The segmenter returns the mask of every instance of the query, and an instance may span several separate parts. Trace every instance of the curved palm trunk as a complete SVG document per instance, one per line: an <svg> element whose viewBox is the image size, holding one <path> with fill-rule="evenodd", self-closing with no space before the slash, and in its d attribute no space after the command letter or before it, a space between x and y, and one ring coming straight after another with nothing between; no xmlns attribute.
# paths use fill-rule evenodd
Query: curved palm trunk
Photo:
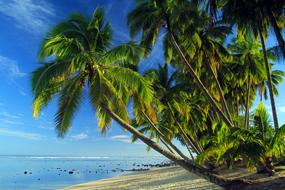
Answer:
<svg viewBox="0 0 285 190"><path fill-rule="evenodd" d="M201 153L198 149L192 142L187 135L181 126L177 121L173 112L170 107L169 102L168 105L168 109L169 109L174 120L176 125L177 125L178 130L184 142L187 146L187 148L189 144L196 153L197 154Z"/></svg>
<svg viewBox="0 0 285 190"><path fill-rule="evenodd" d="M251 76L249 70L248 72L247 85L246 98L246 102L245 117L244 122L244 126L247 130L249 127L249 104L250 94L251 80Z"/></svg>
<svg viewBox="0 0 285 190"><path fill-rule="evenodd" d="M166 142L161 139L160 138L161 141L164 145L171 153L176 154L174 152L169 146Z"/></svg>
<svg viewBox="0 0 285 190"><path fill-rule="evenodd" d="M249 183L245 181L241 180L236 180L226 179L217 175L202 167L197 165L190 161L187 161L178 157L174 154L167 150L162 148L159 144L146 137L145 135L141 133L132 126L127 122L122 119L115 113L109 109L105 107L102 108L117 122L125 129L140 139L140 140L153 149L166 157L185 169L186 170L199 176L217 185L230 189L231 187L236 185L241 186L245 186L249 185Z"/></svg>
<svg viewBox="0 0 285 190"><path fill-rule="evenodd" d="M270 22L272 27L273 27L275 35L277 39L279 45L281 49L283 57L285 57L285 43L281 33L281 31L276 21L276 19L272 11L269 11Z"/></svg>
<svg viewBox="0 0 285 190"><path fill-rule="evenodd" d="M276 109L274 96L273 92L272 83L272 79L269 64L268 60L267 55L265 44L265 39L264 41L262 25L259 21L258 26L258 28L263 51L264 59L266 70L267 77L268 81L268 86L270 98L271 105L273 117L275 131L277 131L279 127L278 122L277 113Z"/></svg>
<svg viewBox="0 0 285 190"><path fill-rule="evenodd" d="M215 82L217 86L216 86L218 90L219 95L221 98L222 105L225 113L226 113L228 118L229 118L230 122L232 122L231 115L226 101L223 93L222 90L220 83L218 80L218 79L211 65L208 62L206 63L209 68L211 74L214 78Z"/></svg>
<svg viewBox="0 0 285 190"><path fill-rule="evenodd" d="M174 47L178 53L180 57L186 66L188 67L189 73L194 80L195 80L197 85L202 92L206 98L207 100L213 108L214 110L226 124L227 125L230 127L234 127L232 123L229 119L219 107L213 98L195 72L191 65L187 60L178 44L177 43L172 33L170 33L171 41Z"/></svg>
<svg viewBox="0 0 285 190"><path fill-rule="evenodd" d="M164 10L163 6L162 9L162 11L164 15L168 32L170 36L172 45L173 45L182 61L187 67L189 71L189 73L194 80L195 80L198 87L202 92L207 100L213 108L214 110L220 117L225 123L227 125L230 127L234 127L234 126L231 121L218 106L214 99L209 92L195 72L191 65L186 58L180 47L177 42L172 31L171 32L170 22L168 16Z"/></svg>
<svg viewBox="0 0 285 190"><path fill-rule="evenodd" d="M188 160L190 159L182 153L171 141L167 139L163 133L158 129L147 115L143 112L142 112L143 114L150 124L154 129L159 137L167 144L176 152L179 153L177 154L183 158L183 159ZM192 154L191 155L193 158Z"/></svg>

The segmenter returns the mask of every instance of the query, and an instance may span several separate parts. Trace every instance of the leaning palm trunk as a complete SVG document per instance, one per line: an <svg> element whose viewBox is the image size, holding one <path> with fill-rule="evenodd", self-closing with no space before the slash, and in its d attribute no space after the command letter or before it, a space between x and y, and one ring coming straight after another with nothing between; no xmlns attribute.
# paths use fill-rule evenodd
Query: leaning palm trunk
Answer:
<svg viewBox="0 0 285 190"><path fill-rule="evenodd" d="M241 187L240 186L244 187L249 185L249 183L245 181L241 180L236 180L226 179L215 174L211 172L207 169L197 165L194 162L182 159L171 152L163 148L157 143L153 141L137 130L131 125L118 116L118 115L109 109L105 107L102 108L117 122L125 129L129 132L135 136L147 145L151 147L153 149L166 157L185 169L186 170L199 176L215 184L225 188L230 189L235 186Z"/></svg>
<svg viewBox="0 0 285 190"><path fill-rule="evenodd" d="M174 152L166 142L161 139L160 139L162 143L168 150L174 154Z"/></svg>
<svg viewBox="0 0 285 190"><path fill-rule="evenodd" d="M246 100L245 115L244 122L244 126L247 130L249 127L249 104L250 94L251 80L251 76L249 71L248 70L247 86L246 96Z"/></svg>
<svg viewBox="0 0 285 190"><path fill-rule="evenodd" d="M197 85L202 92L206 98L207 100L213 108L214 110L226 124L230 127L234 127L231 121L230 120L219 107L213 98L195 72L191 65L187 60L177 42L173 34L170 32L171 41L174 47L178 53L180 57L184 63L188 68L190 76L195 80Z"/></svg>
<svg viewBox="0 0 285 190"><path fill-rule="evenodd" d="M220 83L218 80L218 79L210 63L209 65L209 62L206 62L206 63L208 66L211 74L214 78L218 92L221 99L221 101L223 108L224 112L226 113L228 118L229 118L230 122L232 122L231 115L226 101L223 93L222 90Z"/></svg>
<svg viewBox="0 0 285 190"><path fill-rule="evenodd" d="M267 55L263 33L262 23L260 21L258 24L258 29L262 46L263 51L264 59L266 70L267 75L268 85L269 92L271 105L273 118L275 131L277 131L279 127L278 122L277 113L276 109L274 96L273 92L272 83L272 79L269 64L268 60Z"/></svg>
<svg viewBox="0 0 285 190"><path fill-rule="evenodd" d="M189 144L192 148L196 153L196 154L200 154L202 152L198 150L198 149L192 142L189 138L187 134L185 132L182 127L177 121L173 112L168 102L168 108L171 113L172 116L175 122L175 126L176 125L181 136L183 140L187 147L188 149Z"/></svg>
<svg viewBox="0 0 285 190"><path fill-rule="evenodd" d="M157 135L167 144L176 152L179 153L177 154L183 158L183 159L188 160L189 160L188 157L183 154L171 141L167 139L163 133L158 129L148 116L143 112L142 113L152 127L156 132ZM193 156L192 159L194 159ZM191 155L192 157L192 154Z"/></svg>
<svg viewBox="0 0 285 190"><path fill-rule="evenodd" d="M164 10L163 8L163 13L165 18L166 24L167 29L171 39L170 40L172 44L176 50L179 56L182 60L182 61L188 69L190 76L195 80L198 87L202 92L206 98L207 100L213 108L214 110L220 117L225 123L227 125L230 127L234 127L234 126L231 121L218 106L214 99L208 91L207 89L195 72L191 65L186 58L180 47L177 42L173 33L171 29L170 21L168 15Z"/></svg>
<svg viewBox="0 0 285 190"><path fill-rule="evenodd" d="M271 26L273 27L276 38L281 49L283 57L285 58L285 43L281 33L281 31L276 21L276 19L273 13L272 12L271 10L269 13L269 14Z"/></svg>

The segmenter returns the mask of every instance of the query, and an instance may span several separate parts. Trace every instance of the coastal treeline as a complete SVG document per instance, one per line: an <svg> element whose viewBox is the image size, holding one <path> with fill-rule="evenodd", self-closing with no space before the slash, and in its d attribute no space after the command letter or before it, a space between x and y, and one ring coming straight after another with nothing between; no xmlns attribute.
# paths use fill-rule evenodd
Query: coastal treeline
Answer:
<svg viewBox="0 0 285 190"><path fill-rule="evenodd" d="M54 98L58 98L58 109L55 116L56 131L59 137L64 137L71 125L74 114L78 109L83 98L88 98L96 114L100 131L104 134L111 126L112 119L123 128L132 134L132 141L140 140L148 146L184 168L218 185L229 188L250 185L246 180L232 180L220 177L212 169L226 166L230 168L240 163L249 168L255 168L259 171L274 175L274 164L285 157L285 125L279 124L276 108L275 99L278 94L278 87L284 76L284 72L273 67L278 62L282 61L285 56L285 44L282 34L285 25L284 0L137 0L134 8L128 15L127 21L132 39L139 40L117 45L113 44L111 24L105 19L103 8L97 7L89 19L81 14L72 14L62 22L53 27L44 40L39 51L40 66L32 73L33 114L36 118L42 109ZM160 39L163 43L164 61L143 72L139 72L140 61L149 57L153 48ZM276 45L269 47L266 43L270 33ZM271 104L270 110L266 109L262 102L268 98ZM178 140L189 152L184 151L173 142ZM253 104L256 99L261 103L253 110Z"/></svg>

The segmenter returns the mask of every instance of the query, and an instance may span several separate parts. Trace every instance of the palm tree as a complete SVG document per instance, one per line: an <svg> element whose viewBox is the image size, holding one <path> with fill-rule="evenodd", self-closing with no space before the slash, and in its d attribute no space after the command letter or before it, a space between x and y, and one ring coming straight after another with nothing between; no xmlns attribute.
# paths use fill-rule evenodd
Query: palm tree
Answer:
<svg viewBox="0 0 285 190"><path fill-rule="evenodd" d="M284 25L284 9L285 3L284 1L276 0L250 0L248 1L244 1L246 7L247 6L251 6L254 4L255 8L260 10L262 14L262 19L266 19L273 29L277 40L281 51L283 55L284 58L285 56L285 44L284 39L282 35L282 30L285 26ZM210 14L214 19L217 19L217 12L226 4L228 0L194 0L194 2L200 5L206 6L206 8Z"/></svg>
<svg viewBox="0 0 285 190"><path fill-rule="evenodd" d="M195 121L198 114L201 116L200 119L202 121L206 114L203 115L205 109L202 109L201 101L194 102L196 97L192 96L192 101L186 104L185 102L188 101L185 95L189 93L190 94L187 88L188 84L184 81L178 79L179 72L177 70L169 71L169 67L166 63L164 66L159 65L158 69L148 70L145 74L146 77L151 80L154 88L155 93L154 95L159 102L156 102L156 106L159 113L157 114L159 119L157 122L159 126L163 128L166 135L168 131L173 133L169 136L173 138L176 136L188 149L191 156L193 149L196 154L198 154L202 151L195 137L195 130L189 129L195 125L195 123L190 123L190 120ZM201 122L195 122L200 124L203 122Z"/></svg>
<svg viewBox="0 0 285 190"><path fill-rule="evenodd" d="M201 73L200 77L203 78L204 84L214 97L217 102L221 103L223 110L232 123L232 120L224 94L225 89L222 88L221 82L219 79L221 74L220 69L225 61L229 61L231 57L226 49L223 44L227 35L231 33L231 28L220 21L213 23L212 20L205 11L201 10L196 10L196 15L194 15L200 19L197 21L189 22L189 19L184 18L186 13L193 11L193 7L185 6L184 5L183 9L179 8L175 9L174 15L176 15L176 19L172 21L179 24L183 30L188 32L182 33L179 36L187 59L192 60L193 68L196 69L197 73ZM202 73L200 70L204 70ZM212 81L214 81L214 86Z"/></svg>
<svg viewBox="0 0 285 190"><path fill-rule="evenodd" d="M186 11L179 15L185 15L184 19L194 19L193 15L197 15L197 10L192 8L191 7L195 4L192 4L188 1L182 0L176 1L154 0L148 0L144 1L137 2L137 6L128 16L128 24L130 28L130 33L132 37L142 31L141 45L149 49L154 45L158 37L162 31L166 32L164 41L169 41L174 49L175 49L182 62L188 70L190 77L194 79L196 85L202 92L205 97L209 103L227 125L232 127L233 125L230 118L230 115L221 110L214 98L209 92L204 83L200 80L199 76L195 71L192 64L188 60L186 54L182 52L185 48L179 45L179 40L178 36L183 36L183 34L180 34L183 28L176 25L181 22L176 22L177 18L177 13L181 9ZM173 51L164 50L168 53L170 53ZM186 10L185 7L190 8ZM193 10L190 13L189 10ZM224 100L222 97L222 102ZM224 105L226 104L224 101Z"/></svg>
<svg viewBox="0 0 285 190"><path fill-rule="evenodd" d="M182 158L169 150L162 147L157 143L136 129L131 123L129 114L127 110L128 103L132 99L133 103L139 105L141 110L147 113L153 99L153 90L150 83L138 73L127 67L131 64L137 64L140 56L144 54L145 50L132 42L118 46L113 48L109 48L111 44L111 28L109 23L105 22L103 9L97 8L94 12L91 19L87 19L79 14L73 14L65 21L55 26L44 41L40 50L39 55L42 60L41 66L32 73L32 91L34 95L33 108L33 114L36 118L42 109L54 98L58 96L58 110L55 117L56 126L56 130L59 137L63 137L71 127L72 120L77 109L78 109L86 91L87 91L90 102L95 109L98 120L98 126L103 133L110 127L112 119L122 126L126 130L139 139L147 145L189 171L194 173L219 185L224 186L232 183L232 180L226 180L212 173L209 173L207 169L187 159ZM51 61L45 61L46 58Z"/></svg>
<svg viewBox="0 0 285 190"><path fill-rule="evenodd" d="M111 28L109 24L105 22L103 9L97 7L90 21L78 13L70 16L68 20L56 25L44 41L39 54L41 59L48 58L52 60L41 64L41 66L32 73L32 88L34 96L33 110L33 114L36 118L40 111L55 97L59 97L58 110L55 117L56 129L59 137L63 137L70 128L73 117L83 98L84 92L89 92L89 99L95 110L99 121L98 125L101 131L105 132L111 124L112 119L116 120L125 129L159 152L166 155L171 159L176 159L183 163L179 157L164 149L141 133L134 128L130 123L130 117L127 111L127 105L131 96L135 93L137 100L144 101L145 105L149 104L153 96L153 91L149 82L136 72L125 66L129 64L137 64L140 57L144 52L142 48L132 42L112 48L108 48L111 44Z"/></svg>
<svg viewBox="0 0 285 190"><path fill-rule="evenodd" d="M267 18L269 20L270 24L273 29L280 48L284 58L285 56L285 44L284 39L282 35L282 30L284 27L284 9L285 3L284 1L272 0L260 0L258 1L261 11L262 9L262 14L263 18Z"/></svg>
<svg viewBox="0 0 285 190"><path fill-rule="evenodd" d="M269 113L268 112L262 103L260 103L252 116L253 124L252 130L255 134L255 138L261 140L265 149L266 150L264 155L263 156L262 164L263 164L265 168L264 168L271 176L274 172L274 169L272 163L272 158L279 158L283 156L285 152L285 145L284 141L285 135L285 125L281 126L278 130L279 131L274 131L270 117Z"/></svg>
<svg viewBox="0 0 285 190"><path fill-rule="evenodd" d="M252 115L252 125L247 129L239 128L235 128L235 132L231 132L223 123L215 123L213 126L213 130L216 135L212 136L205 136L203 140L203 144L208 146L203 153L199 155L196 161L200 164L210 159L215 160L216 164L220 164L224 162L228 162L228 166L232 166L234 162L241 158L245 161L248 167L257 167L257 169L262 168L271 175L274 173L274 168L268 160L272 160L272 157L279 158L285 153L285 145L284 141L285 135L285 125L281 126L278 131L274 131L274 129L271 123L270 116L262 103L258 105L255 111Z"/></svg>
<svg viewBox="0 0 285 190"><path fill-rule="evenodd" d="M222 9L223 18L231 23L237 24L238 30L243 31L251 32L255 36L259 35L260 41L262 46L264 61L268 83L268 86L270 98L274 124L275 129L277 130L279 126L278 121L275 102L273 90L272 85L272 79L270 69L270 65L269 65L265 42L265 36L267 33L269 24L268 19L264 18L262 12L263 11L260 5L260 2L252 0L251 1L243 0L227 0Z"/></svg>
<svg viewBox="0 0 285 190"><path fill-rule="evenodd" d="M272 84L274 95L277 96L279 95L278 90L278 86L283 80L284 75L285 77L285 73L281 70L273 70L271 74L272 76ZM268 86L268 82L266 78L261 81L259 81L257 89L258 93L258 95L260 96L260 100L262 103L263 99L263 97L266 101L268 98L268 92L267 88Z"/></svg>
<svg viewBox="0 0 285 190"><path fill-rule="evenodd" d="M233 39L233 43L228 46L231 51L232 52L234 57L236 57L237 61L242 63L244 68L244 73L247 73L246 79L247 77L246 93L245 98L246 96L245 109L244 126L247 130L249 127L249 114L250 102L254 101L255 95L250 95L255 92L255 88L258 83L258 82L262 80L264 75L264 69L262 64L261 66L261 64L263 60L262 53L260 50L260 43L254 38L249 34L244 37L239 36L241 37L235 38ZM252 92L251 93L251 89L254 89Z"/></svg>

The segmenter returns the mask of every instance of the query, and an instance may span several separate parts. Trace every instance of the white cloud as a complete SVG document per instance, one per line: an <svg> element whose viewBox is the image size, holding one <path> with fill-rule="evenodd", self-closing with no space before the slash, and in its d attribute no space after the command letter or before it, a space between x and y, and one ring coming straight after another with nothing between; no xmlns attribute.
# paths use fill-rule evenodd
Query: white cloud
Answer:
<svg viewBox="0 0 285 190"><path fill-rule="evenodd" d="M13 119L20 119L21 118L19 114L18 115L12 114L9 113L5 111L1 111L0 114L0 116L2 116L6 118Z"/></svg>
<svg viewBox="0 0 285 190"><path fill-rule="evenodd" d="M1 121L7 124L16 125L21 125L24 123L20 121L21 117L19 115L11 114L5 111L1 111L0 114L0 121Z"/></svg>
<svg viewBox="0 0 285 190"><path fill-rule="evenodd" d="M2 121L7 124L14 125L23 125L23 122L21 122L13 120L8 119L4 118L6 119L0 118L0 121Z"/></svg>
<svg viewBox="0 0 285 190"><path fill-rule="evenodd" d="M82 133L72 136L72 139L77 140L83 140L88 138L88 135L85 133Z"/></svg>
<svg viewBox="0 0 285 190"><path fill-rule="evenodd" d="M0 55L0 71L6 74L6 75L10 80L14 80L12 79L22 77L26 76L26 73L25 73L20 70L18 65L16 61Z"/></svg>
<svg viewBox="0 0 285 190"><path fill-rule="evenodd" d="M280 112L281 112L285 113L285 106L280 106L279 108Z"/></svg>
<svg viewBox="0 0 285 190"><path fill-rule="evenodd" d="M41 135L36 133L32 133L21 131L19 131L7 129L0 128L0 135L3 136L9 136L23 138L33 140L40 140L44 137Z"/></svg>
<svg viewBox="0 0 285 190"><path fill-rule="evenodd" d="M117 141L127 143L132 143L131 138L129 136L125 135L115 135L117 136L112 136L111 139ZM138 142L134 142L134 144L143 144L143 143L136 141Z"/></svg>
<svg viewBox="0 0 285 190"><path fill-rule="evenodd" d="M38 127L38 128L48 130L54 130L54 128L50 127L49 126L40 124Z"/></svg>
<svg viewBox="0 0 285 190"><path fill-rule="evenodd" d="M5 1L0 2L0 13L1 13L11 18L15 21L16 26L34 34L40 34L47 31L50 22L49 17L55 16L55 12L53 8L50 4L43 0L13 0L9 1L5 0Z"/></svg>
<svg viewBox="0 0 285 190"><path fill-rule="evenodd" d="M112 136L111 139L122 139L131 138L129 136L125 135L115 135L117 136Z"/></svg>
<svg viewBox="0 0 285 190"><path fill-rule="evenodd" d="M7 79L8 84L12 85L22 96L26 96L28 94L24 91L26 90L14 79L18 79L27 76L27 74L21 71L16 61L6 57L0 55L0 75Z"/></svg>

